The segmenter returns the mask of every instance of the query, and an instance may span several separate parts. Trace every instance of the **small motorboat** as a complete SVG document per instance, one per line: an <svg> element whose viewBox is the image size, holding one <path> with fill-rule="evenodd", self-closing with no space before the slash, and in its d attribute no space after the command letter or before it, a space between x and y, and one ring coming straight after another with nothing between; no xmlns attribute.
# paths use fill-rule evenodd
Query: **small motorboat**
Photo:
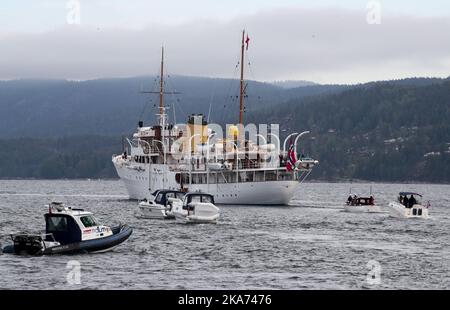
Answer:
<svg viewBox="0 0 450 310"><path fill-rule="evenodd" d="M168 214L169 207L169 199L172 198L182 199L186 193L184 192L172 190L157 190L151 194L150 198L140 202L139 205L140 213L140 217L144 218L153 219L175 219L175 216L172 214Z"/></svg>
<svg viewBox="0 0 450 310"><path fill-rule="evenodd" d="M81 253L97 253L109 251L129 238L132 233L132 229L129 226L121 224L112 228L100 224L93 214L82 209L75 209L70 207L66 207L63 203L57 202L52 202L48 207L48 213L44 214L46 225L46 231L42 234L27 234L23 233L10 235L14 245L9 245L3 248L3 253L37 255L64 254Z"/></svg>
<svg viewBox="0 0 450 310"><path fill-rule="evenodd" d="M299 169L304 169L308 170L311 169L319 164L319 161L308 157L303 157L295 162L295 167Z"/></svg>
<svg viewBox="0 0 450 310"><path fill-rule="evenodd" d="M422 194L411 192L400 192L397 201L393 201L389 203L389 210L391 215L395 217L404 218L420 218L425 219L429 218L429 211L430 205L429 201L425 207L421 202L423 198Z"/></svg>
<svg viewBox="0 0 450 310"><path fill-rule="evenodd" d="M367 197L359 197L356 195L350 195L348 198L344 207L344 211L348 212L359 213L385 213L385 211L379 206L375 204L375 200L373 196Z"/></svg>
<svg viewBox="0 0 450 310"><path fill-rule="evenodd" d="M183 199L171 198L169 199L170 209L169 214L174 215L177 219L181 219L187 223L212 223L216 224L220 216L220 212L219 208L215 206L214 201L214 197L213 195L200 192L194 192L192 193L186 193Z"/></svg>

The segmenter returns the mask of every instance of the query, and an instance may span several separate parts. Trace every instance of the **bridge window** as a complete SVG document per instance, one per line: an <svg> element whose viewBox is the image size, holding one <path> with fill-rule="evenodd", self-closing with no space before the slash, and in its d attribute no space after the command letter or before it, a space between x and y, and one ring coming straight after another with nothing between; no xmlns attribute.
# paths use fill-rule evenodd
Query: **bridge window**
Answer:
<svg viewBox="0 0 450 310"><path fill-rule="evenodd" d="M80 219L84 226L87 228L95 226L99 226L99 224L93 216L82 216Z"/></svg>
<svg viewBox="0 0 450 310"><path fill-rule="evenodd" d="M49 217L48 222L48 231L56 232L61 231L61 232L66 231L68 231L68 227L67 218L65 217L57 216L59 217L52 216L54 217Z"/></svg>

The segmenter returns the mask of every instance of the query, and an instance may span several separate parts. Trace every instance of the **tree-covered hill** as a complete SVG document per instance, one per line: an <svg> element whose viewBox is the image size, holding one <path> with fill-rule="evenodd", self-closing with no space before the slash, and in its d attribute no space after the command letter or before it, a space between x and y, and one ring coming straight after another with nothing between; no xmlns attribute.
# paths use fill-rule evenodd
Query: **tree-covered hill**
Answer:
<svg viewBox="0 0 450 310"><path fill-rule="evenodd" d="M301 152L320 160L320 165L313 171L312 178L326 180L359 179L379 181L403 181L450 182L450 79L407 79L396 81L377 82L352 86L346 85L313 85L289 89L285 89L265 83L250 82L246 122L281 124L282 135L295 131L311 130L311 134L300 141ZM146 86L152 78L138 78L100 80L83 82L55 81L18 81L0 82L0 178L96 178L117 177L111 162L111 154L121 152L121 134L131 134L139 118L150 122L155 109L156 97L149 103L149 98L139 94L140 88L153 89ZM171 89L182 92L182 100L176 101L175 110L178 121L184 121L188 113L208 113L211 101L211 120L220 123L236 121L238 111L236 98L231 96L237 84L232 80L183 77L173 77Z"/></svg>
<svg viewBox="0 0 450 310"><path fill-rule="evenodd" d="M386 181L423 181L450 182L450 79L420 86L413 86L401 83L373 83L331 95L292 100L285 104L272 108L268 108L253 114L253 120L266 119L270 122L279 122L286 132L308 130L312 132L309 138L305 138L302 144L302 149L320 160L321 164L314 174L315 177L325 179L360 179Z"/></svg>
<svg viewBox="0 0 450 310"><path fill-rule="evenodd" d="M157 110L158 94L143 94L142 91L159 91L157 77L138 77L136 78L106 79L85 81L35 80L0 81L0 138L31 137L45 138L78 135L112 135L131 134L139 120L153 123ZM211 113L210 120L219 123L236 122L238 115L238 104L239 82L235 80L177 76L166 78L165 88L169 92L179 92L180 94L166 94L166 104L171 121L175 118L177 122L185 122L191 113ZM311 94L308 86L288 90L266 83L249 81L246 108L248 112L284 102L290 98L307 96ZM316 85L311 93L318 94L335 90L327 86Z"/></svg>

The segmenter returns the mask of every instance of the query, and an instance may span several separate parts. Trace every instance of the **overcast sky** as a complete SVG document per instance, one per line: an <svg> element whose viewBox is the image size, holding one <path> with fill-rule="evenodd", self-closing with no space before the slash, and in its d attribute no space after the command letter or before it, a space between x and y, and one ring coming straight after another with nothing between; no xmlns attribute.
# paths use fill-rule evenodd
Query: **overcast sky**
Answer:
<svg viewBox="0 0 450 310"><path fill-rule="evenodd" d="M79 0L80 10L76 9L77 0L1 0L0 5L0 79L25 78L55 78L84 79L157 74L161 44L166 47L166 62L169 73L200 76L235 77L235 67L239 57L241 30L246 27L251 40L247 57L252 62L247 78L266 81L293 79L309 80L321 83L353 83L418 76L431 76L446 77L450 75L450 0L421 1L405 0L374 1L358 0L337 1L323 0L313 1L291 0L230 0L226 1L204 0L175 0L155 1L133 0ZM381 9L378 16L377 2Z"/></svg>

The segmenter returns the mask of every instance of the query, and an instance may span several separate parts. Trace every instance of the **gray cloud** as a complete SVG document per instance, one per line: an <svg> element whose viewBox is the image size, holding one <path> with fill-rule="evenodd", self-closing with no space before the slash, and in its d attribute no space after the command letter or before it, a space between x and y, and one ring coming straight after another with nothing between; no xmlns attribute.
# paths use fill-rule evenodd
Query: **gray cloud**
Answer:
<svg viewBox="0 0 450 310"><path fill-rule="evenodd" d="M322 82L357 82L413 76L448 76L450 72L450 41L448 37L450 26L450 18L425 18L402 16L382 18L381 25L367 25L365 12L336 9L311 10L290 8L267 11L222 22L204 19L180 25L165 26L158 24L151 24L143 30L103 29L81 26L67 26L54 31L37 34L0 34L0 78L58 78L81 79L142 75L157 73L161 44L166 46L168 71L173 74L231 77L239 56L240 32L243 27L248 29L251 40L249 53L252 69L247 77L260 80L301 79Z"/></svg>

